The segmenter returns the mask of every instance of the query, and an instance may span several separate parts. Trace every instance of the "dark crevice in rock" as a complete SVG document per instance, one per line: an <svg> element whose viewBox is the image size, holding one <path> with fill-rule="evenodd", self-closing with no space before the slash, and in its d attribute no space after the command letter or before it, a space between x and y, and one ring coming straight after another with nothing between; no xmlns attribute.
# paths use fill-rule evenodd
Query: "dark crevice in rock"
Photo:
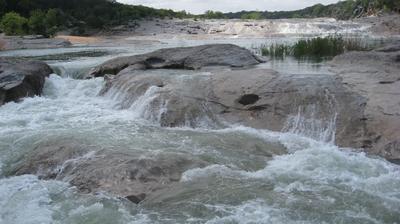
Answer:
<svg viewBox="0 0 400 224"><path fill-rule="evenodd" d="M267 109L267 107L265 106L251 106L253 107L249 107L248 110L251 111L259 111Z"/></svg>
<svg viewBox="0 0 400 224"><path fill-rule="evenodd" d="M165 61L164 59L157 57L151 57L147 59L146 58L146 63L150 64L151 65L164 63Z"/></svg>
<svg viewBox="0 0 400 224"><path fill-rule="evenodd" d="M135 195L130 195L125 198L132 202L136 204L138 204L145 199L146 195L147 194L141 193L143 194Z"/></svg>
<svg viewBox="0 0 400 224"><path fill-rule="evenodd" d="M397 81L390 80L386 80L384 81L379 81L379 84L392 84Z"/></svg>
<svg viewBox="0 0 400 224"><path fill-rule="evenodd" d="M261 98L258 95L254 94L246 94L242 96L238 101L238 103L242 104L243 105L250 105L255 103Z"/></svg>

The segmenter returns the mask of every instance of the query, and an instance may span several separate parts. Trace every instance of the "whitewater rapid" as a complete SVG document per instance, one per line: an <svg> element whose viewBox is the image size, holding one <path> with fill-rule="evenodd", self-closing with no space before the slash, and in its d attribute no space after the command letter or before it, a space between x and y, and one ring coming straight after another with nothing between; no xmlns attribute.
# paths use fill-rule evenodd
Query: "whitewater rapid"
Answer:
<svg viewBox="0 0 400 224"><path fill-rule="evenodd" d="M157 196L138 206L127 201L101 194L95 195L80 194L75 188L63 182L39 180L34 176L3 177L0 181L0 223L351 223L397 223L400 216L400 168L379 158L372 158L350 149L342 149L329 142L325 142L302 136L300 129L292 129L287 132L274 132L239 126L233 126L220 129L162 128L156 123L145 118L146 95L135 103L140 106L121 109L115 99L98 96L103 84L103 79L80 80L54 75L47 79L43 96L25 99L22 103L9 103L0 108L0 150L3 174L7 173L8 166L18 158L31 150L38 142L51 139L78 139L90 142L101 149L111 147L117 150L134 150L143 157L173 151L212 161L213 165L186 171L182 176L180 188L168 195ZM275 144L283 144L288 152L282 152Z"/></svg>
<svg viewBox="0 0 400 224"><path fill-rule="evenodd" d="M48 60L50 64L58 74L52 74L46 80L43 95L25 99L18 103L8 103L0 107L0 224L76 224L99 223L105 224L180 223L245 223L298 224L302 223L387 224L400 223L400 167L381 158L366 155L357 149L341 148L335 145L334 139L336 117L335 113L324 121L304 118L302 112L312 113L315 108L299 108L299 113L290 117L282 132L255 129L234 124L212 125L212 120L202 119L198 128L181 127L173 128L161 127L159 116L166 108L164 104L159 104L156 112L149 105L159 92L159 87L153 86L136 99L132 100L122 93L124 86L106 95L99 95L104 84L103 78L80 79L89 68L117 55L139 54L165 47L189 46L207 43L233 43L255 50L262 44L297 40L278 37L251 39L230 38L203 41L174 39L155 44L112 48L77 48L54 50L25 50L0 53L1 56L50 56L61 52L106 51L111 54L93 58L74 58L66 60ZM178 154L205 161L209 166L187 170L173 189L153 195L137 205L125 199L112 196L103 191L93 194L83 194L66 182L51 180L41 180L33 175L11 176L9 171L42 142L64 142L73 141L85 144L96 150L111 150L117 152L127 152L140 158L152 158L158 155L170 156ZM295 61L289 58L282 61L270 61L260 66L276 70L283 74L310 75L331 75L327 67L320 63ZM317 21L310 27L299 26L292 22L281 27L284 32L299 33L299 29L318 32L336 28ZM196 74L181 72L173 74L189 84L191 78L207 78L207 74ZM344 25L343 30L356 28ZM325 30L315 31L315 25ZM338 23L331 20L328 25Z"/></svg>

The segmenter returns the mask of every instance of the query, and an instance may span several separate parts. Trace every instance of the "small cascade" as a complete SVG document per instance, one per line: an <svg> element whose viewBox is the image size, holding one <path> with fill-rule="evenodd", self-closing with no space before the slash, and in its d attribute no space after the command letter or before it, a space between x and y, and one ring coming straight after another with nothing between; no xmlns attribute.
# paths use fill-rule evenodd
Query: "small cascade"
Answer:
<svg viewBox="0 0 400 224"><path fill-rule="evenodd" d="M306 106L300 106L298 109L296 114L289 116L283 129L282 130L283 132L287 132L311 138L315 140L333 144L335 143L336 129L336 122L338 113L336 112L337 104L335 96L326 90L321 98L322 102L319 104L313 104Z"/></svg>
<svg viewBox="0 0 400 224"><path fill-rule="evenodd" d="M141 96L137 98L129 108L130 110L134 111L137 117L139 118L139 117L152 121L156 122L160 122L162 113L166 111L167 110L166 106L168 102L164 101L165 100L159 99L156 103L156 99L159 95L158 91L162 88L155 86L150 86L145 93ZM153 104L158 104L156 105Z"/></svg>
<svg viewBox="0 0 400 224"><path fill-rule="evenodd" d="M334 144L335 140L336 127L336 123L337 113L333 113L332 117L323 120L316 118L316 107L311 105L311 109L303 109L300 107L297 114L293 116L289 116L289 117L283 129L283 132L287 132L311 138L316 140Z"/></svg>

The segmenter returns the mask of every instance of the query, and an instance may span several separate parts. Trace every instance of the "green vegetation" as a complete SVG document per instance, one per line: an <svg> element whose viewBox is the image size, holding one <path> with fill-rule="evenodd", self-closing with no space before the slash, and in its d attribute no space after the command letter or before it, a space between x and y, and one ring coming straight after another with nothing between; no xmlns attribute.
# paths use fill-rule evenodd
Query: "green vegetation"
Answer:
<svg viewBox="0 0 400 224"><path fill-rule="evenodd" d="M162 9L156 9L143 6L137 6L127 5L119 3L114 0L0 0L0 6L1 30L9 35L40 34L46 36L52 36L56 31L64 29L72 29L76 30L76 35L92 29L102 29L111 26L126 24L132 21L145 18L184 18L192 16L184 11L178 12Z"/></svg>
<svg viewBox="0 0 400 224"><path fill-rule="evenodd" d="M249 12L245 11L234 13L224 13L216 11L206 11L204 15L194 16L184 11L176 12L164 9L158 9L142 6L137 6L121 4L114 0L0 0L0 30L9 35L40 34L46 36L53 36L57 30L71 29L76 34L80 35L86 33L91 30L96 30L119 25L135 25L133 21L146 18L178 18L223 19L239 18L246 19L264 19L297 18L332 17L340 19L346 19L374 14L381 11L394 12L400 12L400 0L347 0L326 6L319 4L301 10L291 11L266 12L252 11Z"/></svg>
<svg viewBox="0 0 400 224"><path fill-rule="evenodd" d="M26 18L22 17L17 13L13 12L8 12L10 13L5 14L1 20L0 23L0 27L6 35L21 35L25 34L28 26L28 21Z"/></svg>
<svg viewBox="0 0 400 224"><path fill-rule="evenodd" d="M241 16L241 19L248 19L257 20L262 19L262 16L261 12L249 12L251 13L246 13Z"/></svg>
<svg viewBox="0 0 400 224"><path fill-rule="evenodd" d="M270 19L293 18L307 18L326 17L330 17L340 19L347 19L375 14L378 12L400 12L400 0L345 0L339 2L335 4L325 5L319 4L299 10L291 11L282 11L270 12L266 11L264 12L244 11L233 13L226 13L225 16L230 19L237 18L248 18L248 15L255 13L260 13L261 19Z"/></svg>
<svg viewBox="0 0 400 224"><path fill-rule="evenodd" d="M264 56L270 56L274 58L279 58L283 59L284 57L289 56L292 54L292 49L293 47L288 45L282 44L273 44L268 47L269 46L262 46L261 49L261 54Z"/></svg>
<svg viewBox="0 0 400 224"><path fill-rule="evenodd" d="M294 45L280 44L273 44L269 46L261 46L261 52L263 56L270 56L274 58L283 58L287 56L293 56L298 59L309 58L318 60L335 56L343 53L347 51L363 51L371 49L367 44L363 44L361 40L355 39L345 39L340 36L330 36L326 37L318 37L310 39L297 41Z"/></svg>
<svg viewBox="0 0 400 224"><path fill-rule="evenodd" d="M205 14L199 16L200 18L207 19L225 19L227 18L222 12L209 10L205 12Z"/></svg>

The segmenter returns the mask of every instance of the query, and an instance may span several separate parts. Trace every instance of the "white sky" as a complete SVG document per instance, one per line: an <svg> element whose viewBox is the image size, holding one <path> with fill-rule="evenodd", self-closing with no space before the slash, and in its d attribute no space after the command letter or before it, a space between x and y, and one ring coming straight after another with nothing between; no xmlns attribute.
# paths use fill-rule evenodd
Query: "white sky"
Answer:
<svg viewBox="0 0 400 224"><path fill-rule="evenodd" d="M335 3L340 0L118 0L118 2L130 4L150 6L150 7L159 8L171 9L179 11L181 10L185 10L192 13L198 14L203 13L207 10L210 10L226 12L235 12L245 10L275 11L280 10L294 10L299 9L319 3L326 4Z"/></svg>

